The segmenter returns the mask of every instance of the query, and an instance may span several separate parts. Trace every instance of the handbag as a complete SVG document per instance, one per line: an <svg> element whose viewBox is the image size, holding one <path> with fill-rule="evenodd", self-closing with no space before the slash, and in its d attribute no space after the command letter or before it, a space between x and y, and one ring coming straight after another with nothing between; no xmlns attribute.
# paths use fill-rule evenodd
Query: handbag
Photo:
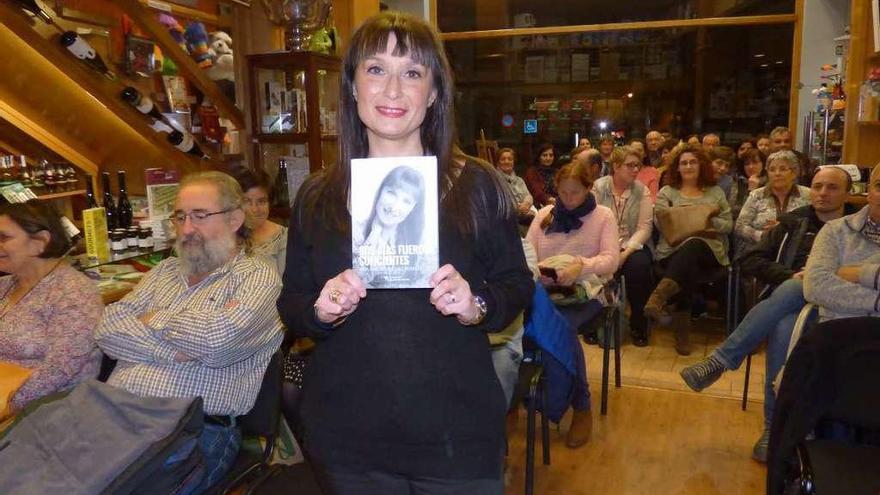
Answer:
<svg viewBox="0 0 880 495"><path fill-rule="evenodd" d="M16 392L19 390L30 377L34 370L17 365L13 363L0 361L0 421L11 415L11 401Z"/></svg>
<svg viewBox="0 0 880 495"><path fill-rule="evenodd" d="M661 234L670 246L677 246L685 240L692 237L707 237L712 235L715 231L711 224L711 218L718 212L718 206L713 204L697 204L693 205L673 206L656 212L657 221Z"/></svg>

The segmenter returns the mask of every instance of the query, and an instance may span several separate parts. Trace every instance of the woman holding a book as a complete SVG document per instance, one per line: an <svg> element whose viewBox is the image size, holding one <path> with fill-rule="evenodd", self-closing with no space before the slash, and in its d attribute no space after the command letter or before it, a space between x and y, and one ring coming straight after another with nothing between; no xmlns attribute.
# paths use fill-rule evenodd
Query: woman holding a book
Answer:
<svg viewBox="0 0 880 495"><path fill-rule="evenodd" d="M452 75L437 33L420 19L389 11L370 19L355 32L344 59L341 77L338 162L308 180L300 190L291 217L287 267L278 308L284 322L295 334L311 337L318 343L306 374L302 411L305 444L329 494L459 493L502 494L505 400L492 366L486 333L503 330L524 308L535 289L517 236L515 210L495 172L473 161L458 168L453 162L454 120ZM440 204L425 205L439 213L440 268L432 272L427 289L366 290L364 281L352 268L352 213L348 210L350 192L359 185L350 181L352 159L402 157L437 156Z"/></svg>

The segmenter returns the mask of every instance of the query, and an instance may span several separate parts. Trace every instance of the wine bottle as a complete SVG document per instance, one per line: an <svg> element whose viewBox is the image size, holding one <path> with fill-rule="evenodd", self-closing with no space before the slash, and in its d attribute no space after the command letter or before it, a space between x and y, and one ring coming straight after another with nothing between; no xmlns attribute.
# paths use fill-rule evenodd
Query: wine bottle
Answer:
<svg viewBox="0 0 880 495"><path fill-rule="evenodd" d="M136 108L141 113L152 117L158 120L163 120L163 116L156 106L152 99L138 91L136 88L130 86L123 89L121 93L121 98Z"/></svg>
<svg viewBox="0 0 880 495"><path fill-rule="evenodd" d="M54 165L44 160L45 163L44 168L44 175L43 179L47 193L52 193L56 192L57 184L55 175L55 169Z"/></svg>
<svg viewBox="0 0 880 495"><path fill-rule="evenodd" d="M3 156L0 162L0 183L7 184L13 182L12 165L12 156Z"/></svg>
<svg viewBox="0 0 880 495"><path fill-rule="evenodd" d="M125 175L125 171L118 171L117 174L118 179L119 191L117 206L118 222L118 227L123 228L128 228L131 226L133 218L133 212L131 204L127 196L126 188Z"/></svg>
<svg viewBox="0 0 880 495"><path fill-rule="evenodd" d="M206 157L196 142L191 134L185 133L175 130L169 134L167 138L169 143L175 146L179 150L189 154L203 158Z"/></svg>
<svg viewBox="0 0 880 495"><path fill-rule="evenodd" d="M21 155L19 165L19 179L24 187L29 189L33 187L33 180L29 170L25 155Z"/></svg>
<svg viewBox="0 0 880 495"><path fill-rule="evenodd" d="M32 179L33 184L32 189L35 194L42 194L45 190L45 185L44 181L45 173L45 160L40 162L33 168Z"/></svg>
<svg viewBox="0 0 880 495"><path fill-rule="evenodd" d="M114 229L118 227L118 216L111 191L110 186L110 174L107 172L102 172L103 205L107 219L108 230L112 231Z"/></svg>
<svg viewBox="0 0 880 495"><path fill-rule="evenodd" d="M67 190L76 190L79 181L75 169L69 162L65 170L66 184Z"/></svg>
<svg viewBox="0 0 880 495"><path fill-rule="evenodd" d="M73 31L65 31L60 38L60 44L74 55L92 68L100 72L110 79L115 79L115 74L109 70L101 57L86 40Z"/></svg>
<svg viewBox="0 0 880 495"><path fill-rule="evenodd" d="M29 11L40 18L45 22L49 24L54 24L53 20L43 8L39 6L35 0L16 0L24 9Z"/></svg>
<svg viewBox="0 0 880 495"><path fill-rule="evenodd" d="M86 175L86 189L87 205L87 209L96 208L98 207L98 204L94 194L93 184L91 175Z"/></svg>
<svg viewBox="0 0 880 495"><path fill-rule="evenodd" d="M277 173L274 185L275 189L274 194L276 206L288 208L291 206L290 202L288 182L287 166L286 159L280 157L279 162L278 173Z"/></svg>

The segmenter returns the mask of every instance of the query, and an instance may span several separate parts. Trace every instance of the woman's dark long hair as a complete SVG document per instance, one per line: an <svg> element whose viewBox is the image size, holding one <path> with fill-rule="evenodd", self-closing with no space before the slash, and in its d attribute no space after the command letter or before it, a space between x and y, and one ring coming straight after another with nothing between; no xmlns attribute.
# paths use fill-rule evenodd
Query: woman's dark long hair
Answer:
<svg viewBox="0 0 880 495"><path fill-rule="evenodd" d="M503 205L504 190L496 178L496 191L480 191L473 188L469 180L458 181L458 171L452 161L452 146L455 140L454 87L452 73L439 37L433 28L418 18L397 12L384 12L367 20L354 34L342 62L338 119L338 160L304 185L300 194L304 209L317 215L319 219L340 230L346 230L350 224L350 216L347 208L350 185L350 164L352 159L369 157L369 146L366 127L359 117L354 91L356 70L362 61L386 49L389 36L393 34L396 40L393 56L407 55L430 70L436 97L432 105L428 107L420 129L420 136L425 155L435 155L438 160L438 180L443 206L440 211L463 233L476 233L478 215L484 214L488 193L496 198L496 204ZM499 207L499 214L508 213Z"/></svg>
<svg viewBox="0 0 880 495"><path fill-rule="evenodd" d="M682 178L679 169L679 163L683 154L690 153L694 155L699 162L699 171L697 185L701 189L716 185L716 181L714 177L714 171L708 156L700 145L694 145L686 144L673 151L670 160L670 165L667 170L667 184L676 189L680 189L682 185Z"/></svg>
<svg viewBox="0 0 880 495"><path fill-rule="evenodd" d="M557 166L557 159L556 152L552 143L543 143L538 149L535 156L534 165L539 168L543 166L541 162L541 156L545 151L549 150L553 151L554 155L554 160L550 166L551 168Z"/></svg>
<svg viewBox="0 0 880 495"><path fill-rule="evenodd" d="M377 206L383 190L389 188L406 191L411 194L416 201L415 205L408 215L396 228L396 245L418 244L421 242L424 225L425 187L424 180L420 173L411 167L407 166L398 166L386 175L376 193L373 203L372 209L363 233L364 239L369 238L376 215Z"/></svg>

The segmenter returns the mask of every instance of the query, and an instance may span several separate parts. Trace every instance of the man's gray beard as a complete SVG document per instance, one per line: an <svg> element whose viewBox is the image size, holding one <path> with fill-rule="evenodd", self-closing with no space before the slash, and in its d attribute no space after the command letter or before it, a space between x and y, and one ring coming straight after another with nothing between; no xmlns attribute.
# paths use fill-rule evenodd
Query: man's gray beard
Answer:
<svg viewBox="0 0 880 495"><path fill-rule="evenodd" d="M201 236L197 237L202 240L201 245L184 245L182 237L178 237L175 243L175 249L181 262L182 269L187 277L207 275L227 263L235 255L236 238L227 236L210 241L205 241Z"/></svg>

